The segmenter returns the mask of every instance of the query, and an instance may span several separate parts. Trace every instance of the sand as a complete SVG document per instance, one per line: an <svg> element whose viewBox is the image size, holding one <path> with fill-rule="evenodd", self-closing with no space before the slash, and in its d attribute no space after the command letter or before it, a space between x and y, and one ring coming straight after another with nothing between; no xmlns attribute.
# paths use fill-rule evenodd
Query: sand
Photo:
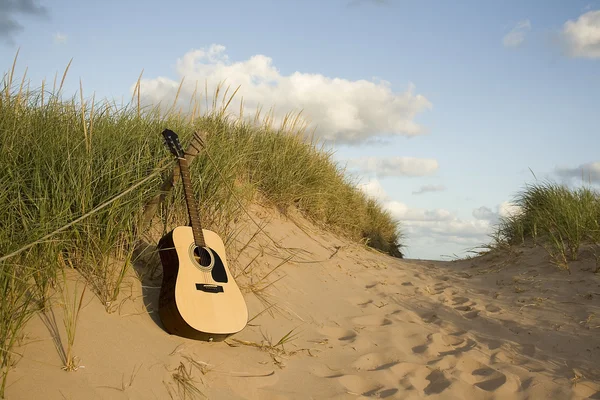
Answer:
<svg viewBox="0 0 600 400"><path fill-rule="evenodd" d="M26 334L14 351L22 355L9 375L6 399L145 399L194 398L181 382L189 382L209 399L345 399L378 398L401 399L600 399L600 276L592 272L596 264L589 253L572 264L572 275L553 267L544 249L525 247L452 262L395 259L323 231L295 214L290 219L266 208L255 207L254 218L269 222L265 231L281 245L277 247L264 235L258 235L233 264L238 272L259 255L237 282L243 287L251 321L243 331L220 343L205 343L168 335L161 327L157 312L160 279L129 279L110 315L90 290L86 292L73 350L79 361L78 371L64 372L50 332L40 317L34 317L27 325ZM55 307L56 323L65 341L60 307ZM291 330L293 338L282 346L272 346ZM296 255L259 282L260 278L287 259L292 252ZM253 232L249 230L239 237L241 246ZM135 269L142 272L149 266L142 263Z"/></svg>

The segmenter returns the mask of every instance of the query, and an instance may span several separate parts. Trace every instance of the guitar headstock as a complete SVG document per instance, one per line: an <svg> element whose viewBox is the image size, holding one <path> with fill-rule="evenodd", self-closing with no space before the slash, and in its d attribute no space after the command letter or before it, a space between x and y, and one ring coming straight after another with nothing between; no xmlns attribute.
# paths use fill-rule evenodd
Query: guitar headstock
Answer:
<svg viewBox="0 0 600 400"><path fill-rule="evenodd" d="M178 135L174 132L166 128L162 133L166 146L168 147L172 154L179 158L184 158L185 154L183 149L179 141Z"/></svg>

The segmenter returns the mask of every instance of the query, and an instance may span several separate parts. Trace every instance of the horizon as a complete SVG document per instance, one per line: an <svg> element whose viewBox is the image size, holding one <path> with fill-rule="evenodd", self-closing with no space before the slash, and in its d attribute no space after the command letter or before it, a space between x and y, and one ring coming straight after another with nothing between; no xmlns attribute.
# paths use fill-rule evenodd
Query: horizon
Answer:
<svg viewBox="0 0 600 400"><path fill-rule="evenodd" d="M600 1L538 1L525 4L515 1L482 5L473 0L458 5L439 4L433 13L422 3L386 0L352 0L323 5L313 2L279 4L271 2L196 5L186 0L187 7L160 8L162 12L140 18L139 11L158 9L159 2L121 4L113 1L86 5L65 1L54 3L17 0L0 5L0 52L9 71L18 48L16 75L21 78L25 70L33 88L60 75L73 57L63 93L76 95L81 79L85 98L130 99L141 71L142 104L173 103L181 81L185 77L178 104L186 108L199 80L198 91L208 82L208 93L224 80L233 88L241 86L236 98L243 98L248 114L274 106L276 122L287 113L303 110L318 138L335 151L334 160L349 167L349 176L362 179L358 187L379 200L401 223L405 257L436 260L467 256L469 250L488 243L496 221L513 210L509 201L526 185L549 179L573 187L588 183L597 189L600 182L599 134L594 134L600 118L595 106L600 98ZM231 19L210 20L204 15L226 15ZM171 18L179 23L171 27L163 22ZM239 15L226 14L229 7L239 11ZM294 20L276 15L297 16Z"/></svg>

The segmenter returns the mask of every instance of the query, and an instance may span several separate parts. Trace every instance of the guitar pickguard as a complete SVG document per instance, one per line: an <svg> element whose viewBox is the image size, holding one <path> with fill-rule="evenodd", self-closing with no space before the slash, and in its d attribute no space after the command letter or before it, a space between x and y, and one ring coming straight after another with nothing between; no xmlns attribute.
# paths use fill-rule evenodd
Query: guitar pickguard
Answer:
<svg viewBox="0 0 600 400"><path fill-rule="evenodd" d="M212 270L211 273L212 277L215 282L223 283L227 283L228 281L228 277L222 261L218 254L214 251L210 250L214 253L215 260L214 265Z"/></svg>

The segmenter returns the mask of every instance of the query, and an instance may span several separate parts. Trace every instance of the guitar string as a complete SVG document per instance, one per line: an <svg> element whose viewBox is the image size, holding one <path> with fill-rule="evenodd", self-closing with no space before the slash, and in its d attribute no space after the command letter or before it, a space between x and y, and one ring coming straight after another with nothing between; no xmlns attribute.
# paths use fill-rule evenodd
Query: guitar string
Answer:
<svg viewBox="0 0 600 400"><path fill-rule="evenodd" d="M203 267L205 267L203 263L203 258L204 252L203 252L199 250L199 260L198 262L202 268L201 269L202 272L204 277L204 281L210 284L208 271ZM189 144L198 152L193 156L195 156L199 153L200 149L199 149L193 143ZM210 252L209 247L208 247L205 242L205 247L204 249L207 253ZM201 141L200 137L197 139ZM191 155L190 153L186 153L186 154ZM200 216L197 217L200 218ZM210 258L210 253L209 256ZM210 262L209 265L210 267ZM212 268L211 271L212 273Z"/></svg>
<svg viewBox="0 0 600 400"><path fill-rule="evenodd" d="M198 250L197 258L195 252L196 248L192 250L192 260L199 264L202 275L204 279L204 283L210 283L209 276L204 264L205 264L206 258L205 254L201 246L197 246L195 242L196 240L194 229L192 229L193 236L194 240L194 244ZM188 201L188 197L192 197L193 202L193 195L191 183L189 173L189 168L185 154L179 161L184 160L186 167L182 169L180 164L180 173L182 177L182 181L185 193L189 192L189 196L186 193L186 202ZM200 219L199 212L196 205L195 213L198 220ZM191 213L189 206L194 207L194 205L188 205L188 211L190 215L190 220L192 220ZM206 251L208 252L208 246L204 243ZM184 172L184 170L188 171L188 175Z"/></svg>

